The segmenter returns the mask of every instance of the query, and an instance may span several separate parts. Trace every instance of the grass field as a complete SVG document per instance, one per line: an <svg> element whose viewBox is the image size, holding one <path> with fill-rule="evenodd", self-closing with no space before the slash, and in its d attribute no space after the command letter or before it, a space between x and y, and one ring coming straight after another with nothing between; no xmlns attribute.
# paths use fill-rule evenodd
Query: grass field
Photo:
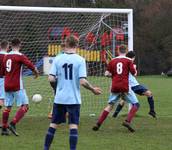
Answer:
<svg viewBox="0 0 172 150"><path fill-rule="evenodd" d="M134 134L128 132L125 128L121 126L122 121L125 119L125 115L127 110L126 107L118 118L114 119L110 116L105 122L101 129L97 132L93 132L91 129L95 122L102 108L106 105L108 96L108 92L109 80L101 77L90 77L89 80L93 83L103 87L103 95L99 96L94 96L89 92L82 89L83 99L83 105L81 115L81 120L79 129L79 133L78 150L172 150L172 104L172 78L163 77L159 76L142 76L138 78L139 82L143 83L149 87L154 94L156 111L157 111L158 119L156 120L148 116L148 106L147 102L146 97L138 97L140 101L141 106L136 118L134 120L133 125L136 130ZM44 138L49 124L49 120L47 119L47 115L50 109L51 101L53 98L53 94L50 88L46 77L41 77L37 80L34 81L30 76L25 79L25 86L29 88L27 88L27 92L30 98L35 93L40 93L43 97L43 101L39 104L35 104L32 102L30 102L30 109L28 113L24 119L17 125L17 129L21 136L17 137L12 135L7 137L0 136L0 150L42 150L43 148ZM66 125L62 125L57 131L52 145L51 150L69 150L68 137L68 128ZM93 117L88 116L93 113L97 116ZM13 112L11 116L14 114Z"/></svg>

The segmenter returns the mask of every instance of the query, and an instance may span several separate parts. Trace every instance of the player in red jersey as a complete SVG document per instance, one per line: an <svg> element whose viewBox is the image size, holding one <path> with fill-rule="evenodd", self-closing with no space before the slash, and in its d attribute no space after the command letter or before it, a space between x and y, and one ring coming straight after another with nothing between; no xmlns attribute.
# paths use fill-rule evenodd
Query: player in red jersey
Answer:
<svg viewBox="0 0 172 150"><path fill-rule="evenodd" d="M9 133L7 129L9 128L13 134L17 136L19 135L16 131L16 124L23 118L29 107L28 106L29 103L28 98L26 94L26 92L23 86L22 75L22 69L23 65L25 65L30 69L32 70L35 75L35 78L39 77L38 76L38 71L36 68L26 56L19 52L21 45L21 43L19 39L13 39L11 43L12 49L12 51L10 52L4 57L2 69L4 76L5 74L4 80L5 78L5 99L4 104L6 107L3 112L2 119L2 135L9 135ZM19 108L16 113L16 114L8 126L8 120L11 109L15 99L17 106L19 106Z"/></svg>
<svg viewBox="0 0 172 150"><path fill-rule="evenodd" d="M130 124L137 111L139 107L139 103L137 98L136 96L129 86L129 80L128 82L129 74L129 73L134 74L132 75L136 74L136 70L134 67L132 60L128 58L125 56L126 52L126 47L123 45L121 45L119 49L119 56L111 60L109 64L108 65L107 70L105 73L106 76L110 76L112 78L111 93L109 99L108 104L104 109L98 120L96 124L93 128L94 131L97 131L99 129L103 122L106 118L113 108L114 105L120 98L121 97L132 104L132 107L126 119L123 123L122 125L125 127L127 127L129 131L133 132L135 131L131 126Z"/></svg>
<svg viewBox="0 0 172 150"><path fill-rule="evenodd" d="M2 40L0 47L1 45L0 50L0 68L2 68L3 60L5 55L6 55L9 48L9 42L4 40L3 42ZM4 101L5 94L3 93L5 92L4 89L4 82L3 73L1 69L0 72L0 110L2 108Z"/></svg>
<svg viewBox="0 0 172 150"><path fill-rule="evenodd" d="M0 68L2 68L3 60L5 55L6 55L9 48L9 42L4 40L4 41L1 42L0 47ZM0 109L1 109L4 103L5 94L4 87L4 80L3 73L0 69ZM1 124L0 126L1 128Z"/></svg>

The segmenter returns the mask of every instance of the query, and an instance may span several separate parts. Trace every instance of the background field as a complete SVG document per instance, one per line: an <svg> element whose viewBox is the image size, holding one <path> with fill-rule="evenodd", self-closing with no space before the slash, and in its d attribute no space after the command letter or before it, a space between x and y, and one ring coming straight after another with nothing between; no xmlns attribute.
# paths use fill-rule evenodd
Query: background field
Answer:
<svg viewBox="0 0 172 150"><path fill-rule="evenodd" d="M103 87L103 95L99 96L94 96L90 93L82 89L83 99L83 103L81 115L81 121L79 131L79 137L78 150L147 150L172 150L172 113L171 109L172 103L171 99L172 95L172 78L170 78L159 76L142 76L138 78L139 82L143 83L149 87L152 91L154 93L156 110L157 111L158 119L156 120L148 116L148 106L147 101L145 97L138 97L140 101L141 105L140 110L138 114L133 123L136 130L134 134L129 133L126 129L121 126L122 121L125 119L125 115L127 110L126 107L118 118L114 119L110 116L106 121L102 127L99 132L93 132L91 129L95 122L101 110L106 104L108 96L109 83L110 81L108 79L100 77L90 77L89 79L92 83ZM25 85L27 88L27 92L30 98L35 93L41 93L43 97L43 101L39 104L35 104L31 102L29 111L26 117L18 124L17 129L21 136L17 137L12 135L8 137L0 136L0 150L39 150L43 149L44 137L48 127L49 121L47 118L47 115L50 109L51 101L53 98L53 94L50 87L46 77L42 75L38 80L34 80L30 77L25 78ZM69 149L68 140L68 129L66 125L62 125L57 132L51 148L53 150L65 150ZM97 116L91 117L88 115L93 113Z"/></svg>

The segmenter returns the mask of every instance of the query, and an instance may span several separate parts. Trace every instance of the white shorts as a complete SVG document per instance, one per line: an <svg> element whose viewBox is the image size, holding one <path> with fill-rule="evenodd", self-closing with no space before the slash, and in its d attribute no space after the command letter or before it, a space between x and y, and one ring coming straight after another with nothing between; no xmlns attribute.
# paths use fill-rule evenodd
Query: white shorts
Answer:
<svg viewBox="0 0 172 150"><path fill-rule="evenodd" d="M1 100L5 98L5 94L4 85L4 78L0 78L0 98Z"/></svg>
<svg viewBox="0 0 172 150"><path fill-rule="evenodd" d="M111 104L115 104L120 98L121 97L129 103L134 104L139 103L139 102L134 92L133 92L130 88L128 93L111 93L109 97L108 103Z"/></svg>
<svg viewBox="0 0 172 150"><path fill-rule="evenodd" d="M27 96L26 93L25 89L21 89L21 90L13 92L5 92L5 99L4 103L5 101L4 105L7 107L8 106L12 106L14 103L15 101L16 103L17 104L15 105L20 106L24 104L29 104L29 101Z"/></svg>

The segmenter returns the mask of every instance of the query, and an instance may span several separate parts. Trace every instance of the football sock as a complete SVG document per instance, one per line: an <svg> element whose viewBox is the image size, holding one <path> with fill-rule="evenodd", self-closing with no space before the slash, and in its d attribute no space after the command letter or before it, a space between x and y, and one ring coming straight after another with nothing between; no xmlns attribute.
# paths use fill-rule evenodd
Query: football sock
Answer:
<svg viewBox="0 0 172 150"><path fill-rule="evenodd" d="M137 104L132 105L132 107L128 114L126 121L130 123L134 117L137 111L138 111L139 106L138 102Z"/></svg>
<svg viewBox="0 0 172 150"><path fill-rule="evenodd" d="M8 121L9 115L11 110L7 108L3 111L2 118L2 122L3 128L7 128L8 126Z"/></svg>
<svg viewBox="0 0 172 150"><path fill-rule="evenodd" d="M21 106L23 107L20 107L16 113L15 117L13 118L12 122L14 125L20 121L24 116L25 114L28 110L29 109L25 106Z"/></svg>
<svg viewBox="0 0 172 150"><path fill-rule="evenodd" d="M76 129L70 129L69 141L70 145L70 150L76 150L77 143L78 139L78 130Z"/></svg>
<svg viewBox="0 0 172 150"><path fill-rule="evenodd" d="M148 96L148 101L150 109L150 111L154 111L154 101L153 96L149 97Z"/></svg>
<svg viewBox="0 0 172 150"><path fill-rule="evenodd" d="M118 104L114 113L113 112L113 117L116 117L122 109L123 107L123 105L119 104Z"/></svg>
<svg viewBox="0 0 172 150"><path fill-rule="evenodd" d="M100 126L104 121L107 117L109 113L108 111L104 110L99 118L97 122L97 126L98 124Z"/></svg>
<svg viewBox="0 0 172 150"><path fill-rule="evenodd" d="M46 134L44 146L44 150L49 150L51 144L53 140L56 129L51 127L49 127L47 134Z"/></svg>

